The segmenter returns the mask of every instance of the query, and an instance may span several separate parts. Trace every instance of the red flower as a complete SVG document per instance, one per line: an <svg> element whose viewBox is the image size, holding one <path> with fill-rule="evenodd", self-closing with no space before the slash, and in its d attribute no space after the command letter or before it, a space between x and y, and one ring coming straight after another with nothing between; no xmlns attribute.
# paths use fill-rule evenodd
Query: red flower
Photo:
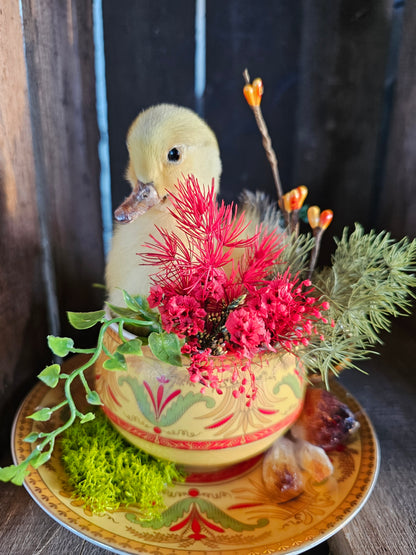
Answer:
<svg viewBox="0 0 416 555"><path fill-rule="evenodd" d="M171 297L164 303L160 307L161 318L163 327L168 333L175 332L179 337L183 337L195 335L204 330L206 312L195 299L189 296L184 296L176 295Z"/></svg>
<svg viewBox="0 0 416 555"><path fill-rule="evenodd" d="M162 303L164 294L162 288L158 285L154 285L150 290L150 294L148 298L148 300L150 308L154 308L159 306Z"/></svg>
<svg viewBox="0 0 416 555"><path fill-rule="evenodd" d="M264 321L257 314L255 310L250 310L246 308L241 308L231 312L227 319L225 326L230 334L230 341L242 349L243 354L248 358L252 358L258 351L260 347L265 346L269 344L270 335L266 330Z"/></svg>
<svg viewBox="0 0 416 555"><path fill-rule="evenodd" d="M316 320L327 321L320 312L329 308L328 302L320 302L312 295L311 282L292 279L288 272L274 276L282 249L277 234L260 228L253 236L247 236L247 226L243 215L237 216L235 207L217 203L213 186L203 193L194 177L190 176L184 183L179 183L170 197L172 205L170 211L181 234L159 229L160 238L151 237L152 241L145 246L150 250L142 256L146 263L158 266L148 300L151 307L158 307L164 329L186 339L181 352L190 356L189 374L191 381L220 391L220 386L225 372L231 375L231 381L236 384L235 397L244 394L249 405L256 394L255 376L251 368L251 361L256 354L266 350L275 351L279 347L292 352L300 344L307 345L316 331ZM220 357L217 353L232 354L234 358Z"/></svg>

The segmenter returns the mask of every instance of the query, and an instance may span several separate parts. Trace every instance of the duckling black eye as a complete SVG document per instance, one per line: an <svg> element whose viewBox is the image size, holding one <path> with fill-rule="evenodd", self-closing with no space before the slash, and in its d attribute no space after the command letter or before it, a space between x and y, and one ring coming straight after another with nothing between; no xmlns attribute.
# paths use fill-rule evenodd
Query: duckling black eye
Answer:
<svg viewBox="0 0 416 555"><path fill-rule="evenodd" d="M168 153L167 157L170 162L177 162L180 160L181 156L181 154L179 150L175 147L168 152Z"/></svg>

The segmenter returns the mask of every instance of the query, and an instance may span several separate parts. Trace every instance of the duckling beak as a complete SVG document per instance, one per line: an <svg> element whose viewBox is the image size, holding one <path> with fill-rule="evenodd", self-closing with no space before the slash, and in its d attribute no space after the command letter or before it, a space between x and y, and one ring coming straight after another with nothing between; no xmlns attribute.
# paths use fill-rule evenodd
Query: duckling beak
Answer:
<svg viewBox="0 0 416 555"><path fill-rule="evenodd" d="M122 223L128 223L134 220L139 216L143 214L152 207L160 202L161 200L152 182L145 184L138 180L132 192L114 212L114 216L117 222Z"/></svg>

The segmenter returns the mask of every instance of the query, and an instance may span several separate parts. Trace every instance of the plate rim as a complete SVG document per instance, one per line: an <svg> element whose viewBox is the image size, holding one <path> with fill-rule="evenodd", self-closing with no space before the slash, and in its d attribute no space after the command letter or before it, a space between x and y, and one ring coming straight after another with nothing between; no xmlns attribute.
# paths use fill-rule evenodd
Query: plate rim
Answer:
<svg viewBox="0 0 416 555"><path fill-rule="evenodd" d="M281 553L288 555L298 555L324 542L337 533L353 520L366 503L371 495L377 482L380 468L380 445L372 423L368 415L361 405L347 388L340 384L337 379L332 385L331 389L340 390L344 398L351 399L360 408L359 413L367 424L374 446L374 465L370 479L366 486L365 492L351 511L336 524L322 534L318 534L310 541L306 541L297 549L270 551L275 548L276 540L271 540L269 544L259 544L259 548L265 550L269 555ZM146 555L152 551L125 550L95 538L92 532L86 533L62 519L51 511L46 502L42 502L25 478L23 485L30 496L41 509L56 522L64 528L92 544L113 553L121 555ZM50 389L42 383L37 383L22 400L15 414L11 431L11 451L14 464L18 464L19 460L15 447L18 423L26 418L23 413L25 407L38 391L47 393ZM144 540L136 540L139 550L147 546L152 547L159 553L167 552L179 555L189 553L207 553L206 549L194 547L184 548L157 546L150 543L146 544ZM36 474L52 495L56 496L54 492L48 488L38 470L32 469L30 474ZM224 547L219 549L216 553L233 552ZM73 511L76 516L85 520L90 525L94 525L86 519ZM64 504L57 498L67 510L73 510ZM101 527L104 532L106 527ZM349 494L351 490L346 493Z"/></svg>

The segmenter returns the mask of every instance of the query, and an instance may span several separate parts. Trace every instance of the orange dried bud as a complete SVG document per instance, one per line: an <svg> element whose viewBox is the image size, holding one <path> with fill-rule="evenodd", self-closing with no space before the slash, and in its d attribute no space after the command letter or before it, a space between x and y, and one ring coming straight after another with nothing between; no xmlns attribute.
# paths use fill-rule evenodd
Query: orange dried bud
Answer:
<svg viewBox="0 0 416 555"><path fill-rule="evenodd" d="M263 95L264 89L263 83L261 78L257 78L253 81L252 85L255 96L258 101L258 106L260 103Z"/></svg>
<svg viewBox="0 0 416 555"><path fill-rule="evenodd" d="M255 102L254 91L252 85L248 84L244 86L243 91L246 100L250 107L255 106Z"/></svg>
<svg viewBox="0 0 416 555"><path fill-rule="evenodd" d="M308 208L307 215L309 224L313 230L314 229L320 226L320 210L318 206L311 206Z"/></svg>
<svg viewBox="0 0 416 555"><path fill-rule="evenodd" d="M289 195L291 209L292 211L298 209L299 205L300 197L300 193L297 189L293 189L288 193Z"/></svg>
<svg viewBox="0 0 416 555"><path fill-rule="evenodd" d="M287 192L289 193L284 194L281 199L283 203L283 208L286 213L291 213L292 211L291 192Z"/></svg>
<svg viewBox="0 0 416 555"><path fill-rule="evenodd" d="M324 230L326 230L332 221L333 217L333 211L329 209L325 209L320 215L319 222L319 227L323 229Z"/></svg>
<svg viewBox="0 0 416 555"><path fill-rule="evenodd" d="M264 89L262 81L260 78L256 78L252 84L246 84L244 87L243 92L247 102L251 107L259 106L260 105Z"/></svg>
<svg viewBox="0 0 416 555"><path fill-rule="evenodd" d="M300 199L300 204L299 208L301 208L308 194L308 190L306 186L300 185L297 189L300 193L301 198Z"/></svg>
<svg viewBox="0 0 416 555"><path fill-rule="evenodd" d="M307 195L308 191L306 187L304 186L300 186L295 189L291 190L289 193L290 197L291 209L294 210L299 210L302 206Z"/></svg>
<svg viewBox="0 0 416 555"><path fill-rule="evenodd" d="M302 206L307 195L308 191L305 186L300 186L295 189L293 189L284 195L282 197L284 209L287 213L289 213L295 210L299 210Z"/></svg>

